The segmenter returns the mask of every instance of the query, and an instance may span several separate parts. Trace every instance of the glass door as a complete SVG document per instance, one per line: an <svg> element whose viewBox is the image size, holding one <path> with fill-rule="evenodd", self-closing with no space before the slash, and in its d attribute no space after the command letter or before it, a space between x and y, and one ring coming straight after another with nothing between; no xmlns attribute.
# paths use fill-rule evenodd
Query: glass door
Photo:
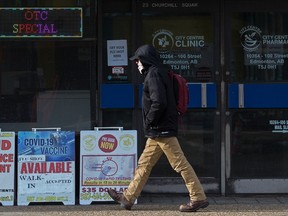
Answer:
<svg viewBox="0 0 288 216"><path fill-rule="evenodd" d="M227 193L287 193L288 163L288 98L287 94L288 88L288 22L287 2L277 1L233 1L225 0L225 53L227 89L227 121L224 126L227 130L226 143L227 155L226 173L227 181Z"/></svg>
<svg viewBox="0 0 288 216"><path fill-rule="evenodd" d="M219 84L219 29L215 27L219 25L219 11L220 5L215 1L160 1L138 0L136 5L137 9L136 29L135 33L136 38L135 49L142 44L151 44L157 49L164 64L170 65L171 69L183 76L189 83L190 96L189 109L188 113L179 120L179 141L186 155L202 182L207 191L214 193L219 193L220 189L220 114L218 98ZM150 179L144 190L153 192L157 191L176 192L187 192L178 173L174 173L164 155L153 169ZM142 77L139 76L138 83L143 82ZM182 185L179 187L170 187L178 184ZM137 69L134 65L135 74Z"/></svg>

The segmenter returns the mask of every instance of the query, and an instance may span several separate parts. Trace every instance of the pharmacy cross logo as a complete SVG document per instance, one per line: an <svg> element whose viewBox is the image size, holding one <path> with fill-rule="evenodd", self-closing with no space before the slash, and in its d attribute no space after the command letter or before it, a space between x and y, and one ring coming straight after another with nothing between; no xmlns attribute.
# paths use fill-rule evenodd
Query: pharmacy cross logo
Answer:
<svg viewBox="0 0 288 216"><path fill-rule="evenodd" d="M173 33L169 31L164 29L159 29L161 30L157 30L152 36L153 36L152 43L156 50L160 53L164 53L168 52L173 49L174 43Z"/></svg>
<svg viewBox="0 0 288 216"><path fill-rule="evenodd" d="M261 31L258 27L252 26L244 26L240 31L240 37L241 43L243 47L246 51L252 51L257 50L259 46L261 43Z"/></svg>

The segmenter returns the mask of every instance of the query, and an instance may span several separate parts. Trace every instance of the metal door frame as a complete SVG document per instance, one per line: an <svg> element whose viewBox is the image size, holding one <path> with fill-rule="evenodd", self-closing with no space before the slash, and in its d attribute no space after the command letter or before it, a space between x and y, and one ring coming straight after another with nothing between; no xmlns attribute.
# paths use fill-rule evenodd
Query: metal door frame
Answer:
<svg viewBox="0 0 288 216"><path fill-rule="evenodd" d="M216 43L221 39L220 31L221 32L220 24L221 8L220 0L219 1L218 5L212 0L204 0L195 4L201 4L201 12L211 13L214 24L213 30L214 32L214 38L215 44L213 56L214 57L215 77L215 83L189 83L190 91L197 92L197 101L200 101L194 104L189 108L206 109L215 109L215 124L220 125L221 118L223 110L221 110L222 104L224 93L222 93L221 71L220 58L221 60L220 54L221 50L220 43ZM214 154L220 154L214 157L219 160L217 169L219 169L219 178L209 177L199 177L200 180L205 190L209 193L225 193L225 178L221 175L224 175L223 168L225 166L224 149L225 143L220 141L223 133L221 131L221 136L216 131L217 141L215 137L215 144L219 150ZM150 178L144 188L143 192L153 193L157 192L182 193L186 193L187 190L181 177L177 178L172 178ZM140 34L142 26L138 24L142 14L137 11L141 11L140 4L147 2L156 2L149 0L137 0L137 2L133 4L133 14L134 18L133 25L133 29L136 29L135 38L133 44L135 49L141 45L142 37ZM141 77L136 76L134 82L141 84ZM214 87L215 89L215 95L216 101L214 104L212 95ZM167 2L173 4L179 1L162 1ZM217 5L217 7L211 7L211 3ZM196 2L188 1L194 4ZM220 130L218 126L214 127Z"/></svg>

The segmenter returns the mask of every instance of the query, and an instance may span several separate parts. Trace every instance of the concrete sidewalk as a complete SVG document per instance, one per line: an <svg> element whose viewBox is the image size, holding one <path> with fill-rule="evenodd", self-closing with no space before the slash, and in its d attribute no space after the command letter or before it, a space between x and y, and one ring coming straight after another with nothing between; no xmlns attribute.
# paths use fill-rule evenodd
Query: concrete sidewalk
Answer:
<svg viewBox="0 0 288 216"><path fill-rule="evenodd" d="M27 216L48 216L52 215L71 216L127 216L159 216L157 215L166 216L173 216L195 214L203 216L247 216L253 215L268 216L278 215L281 216L288 216L288 195L278 196L235 196L231 197L215 196L207 196L210 204L207 208L199 210L197 213L183 213L178 211L179 205L188 202L187 197L179 195L168 195L163 194L159 195L144 195L138 198L138 204L134 205L131 211L123 210L119 204L109 203L94 203L91 205L79 205L79 204L71 206L58 205L50 203L50 204L22 206L0 206L0 216L16 216L20 215Z"/></svg>

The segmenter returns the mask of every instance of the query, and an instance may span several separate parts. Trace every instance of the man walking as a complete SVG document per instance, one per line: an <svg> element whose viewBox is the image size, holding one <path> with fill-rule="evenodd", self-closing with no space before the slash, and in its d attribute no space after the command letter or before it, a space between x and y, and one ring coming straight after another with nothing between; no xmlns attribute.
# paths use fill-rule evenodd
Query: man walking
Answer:
<svg viewBox="0 0 288 216"><path fill-rule="evenodd" d="M190 201L186 204L180 206L179 210L183 212L194 212L202 208L206 208L209 204L206 199L206 195L194 170L187 160L180 146L177 138L178 126L178 114L175 101L172 83L168 75L168 69L162 64L158 53L152 45L143 45L138 48L130 60L137 62L139 72L144 75L144 82L142 100L142 111L144 127L144 132L147 139L145 147L139 159L137 168L133 179L123 194L118 192L113 189L109 189L108 192L112 199L122 205L125 209L130 210L141 192L149 177L151 171L153 167L164 152L170 164L175 171L181 174L189 193Z"/></svg>

